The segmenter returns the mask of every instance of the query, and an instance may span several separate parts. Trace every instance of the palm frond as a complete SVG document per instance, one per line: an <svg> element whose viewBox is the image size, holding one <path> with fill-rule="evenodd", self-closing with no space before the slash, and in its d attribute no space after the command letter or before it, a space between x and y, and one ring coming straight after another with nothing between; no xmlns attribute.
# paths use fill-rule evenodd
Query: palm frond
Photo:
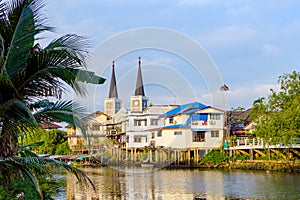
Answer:
<svg viewBox="0 0 300 200"><path fill-rule="evenodd" d="M76 80L78 81L87 83L92 84L102 84L104 83L106 79L103 78L96 75L95 74L94 72L78 69L68 69L76 76Z"/></svg>
<svg viewBox="0 0 300 200"><path fill-rule="evenodd" d="M80 170L75 167L69 165L64 162L53 160L55 159L44 158L45 162L46 162L53 165L62 167L69 172L73 173L76 177L80 183L87 183L92 186L93 189L96 190L95 186L92 181L86 174L86 173L81 170Z"/></svg>
<svg viewBox="0 0 300 200"><path fill-rule="evenodd" d="M0 105L0 118L1 120L6 119L11 119L7 121L6 120L5 127L2 127L2 130L3 134L5 133L12 132L10 133L18 132L24 127L32 127L37 126L37 124L36 120L32 114L31 110L30 110L25 103L21 101L16 99L12 99Z"/></svg>
<svg viewBox="0 0 300 200"><path fill-rule="evenodd" d="M30 168L28 166L21 162L18 161L22 160L24 160L17 157L13 157L15 158L10 158L0 159L0 165L4 166L2 167L10 168L16 170L16 169L20 171L28 177L35 187L36 190L40 197L40 199L43 199L43 197L42 193L40 189L39 182L37 178Z"/></svg>
<svg viewBox="0 0 300 200"><path fill-rule="evenodd" d="M84 116L86 115L86 109L78 104L71 101L59 101L53 104L48 104L51 106L47 106L41 109L36 110L33 114L34 117L40 122L46 122L46 124L49 120L52 121L57 121L61 122L62 121L72 125L80 129L84 137L86 137L86 130L84 125L81 121L80 119Z"/></svg>
<svg viewBox="0 0 300 200"><path fill-rule="evenodd" d="M98 76L93 72L88 71L82 69L85 67L82 63L84 58L78 57L78 54L80 54L80 50L70 48L65 45L60 45L63 47L55 47L51 49L46 48L32 54L28 60L27 64L26 69L22 75L20 76L16 86L17 90L28 96L32 96L39 92L42 97L44 95L43 91L45 91L51 87L65 89L62 83L63 82L70 86L76 93L83 96L87 93L81 83L80 85L78 82L83 82L93 84L103 84L105 80L104 78Z"/></svg>
<svg viewBox="0 0 300 200"><path fill-rule="evenodd" d="M76 177L80 183L89 184L95 190L96 190L95 186L92 181L86 174L86 173L78 169L63 162L48 158L32 157L24 157L26 158L18 157L12 157L10 158L0 158L0 165L12 168L21 170L23 172L29 177L33 184L37 187L37 191L39 190L38 185L38 181L35 176L35 171L42 173L50 174L51 173L48 169L46 165L51 165L55 166L62 167L69 172L73 173Z"/></svg>
<svg viewBox="0 0 300 200"><path fill-rule="evenodd" d="M43 1L35 0L16 0L6 4L9 5L7 11L7 29L9 33L5 35L5 40L7 44L6 50L7 48L6 58L4 64L5 67L3 68L9 76L13 79L23 72L24 68L26 65L27 56L34 44L35 36L43 31L50 30L50 28L42 25L43 23L43 16L40 11L43 5Z"/></svg>
<svg viewBox="0 0 300 200"><path fill-rule="evenodd" d="M73 117L82 118L85 114L86 116L86 109L78 104L70 100L68 101L58 101L54 103L44 104L46 105L40 108L42 109L34 110L33 115L35 119L40 120L52 118L54 120L65 121L65 120L69 121L69 116ZM44 121L40 121L38 122L42 122Z"/></svg>
<svg viewBox="0 0 300 200"><path fill-rule="evenodd" d="M75 34L67 34L49 43L50 44L46 47L45 48L46 51L51 50L64 50L72 57L76 58L79 64L83 66L85 66L84 60L86 55L88 51L87 51L86 47L88 47L88 43L85 37L79 36Z"/></svg>

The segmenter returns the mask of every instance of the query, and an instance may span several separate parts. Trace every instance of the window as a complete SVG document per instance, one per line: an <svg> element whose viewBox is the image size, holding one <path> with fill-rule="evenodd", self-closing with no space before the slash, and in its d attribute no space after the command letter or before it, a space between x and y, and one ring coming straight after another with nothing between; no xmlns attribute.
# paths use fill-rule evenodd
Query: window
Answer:
<svg viewBox="0 0 300 200"><path fill-rule="evenodd" d="M216 121L210 121L210 125L216 125Z"/></svg>
<svg viewBox="0 0 300 200"><path fill-rule="evenodd" d="M215 131L211 131L211 137L219 137L219 131L217 130L213 130Z"/></svg>
<svg viewBox="0 0 300 200"><path fill-rule="evenodd" d="M204 142L205 140L205 132L203 131L194 131L193 134L193 142Z"/></svg>
<svg viewBox="0 0 300 200"><path fill-rule="evenodd" d="M135 119L134 122L134 126L147 126L147 120L145 119Z"/></svg>
<svg viewBox="0 0 300 200"><path fill-rule="evenodd" d="M134 136L134 143L141 143L142 139L140 136Z"/></svg>
<svg viewBox="0 0 300 200"><path fill-rule="evenodd" d="M155 139L155 133L151 133L151 139Z"/></svg>
<svg viewBox="0 0 300 200"><path fill-rule="evenodd" d="M162 137L162 131L161 130L157 132L157 137Z"/></svg>
<svg viewBox="0 0 300 200"><path fill-rule="evenodd" d="M141 120L134 120L134 126L141 126Z"/></svg>
<svg viewBox="0 0 300 200"><path fill-rule="evenodd" d="M210 114L210 119L213 120L220 120L220 114Z"/></svg>
<svg viewBox="0 0 300 200"><path fill-rule="evenodd" d="M129 136L126 136L126 143L129 143Z"/></svg>
<svg viewBox="0 0 300 200"><path fill-rule="evenodd" d="M174 135L182 135L182 131L174 131Z"/></svg>
<svg viewBox="0 0 300 200"><path fill-rule="evenodd" d="M100 125L96 123L92 124L92 131L100 131Z"/></svg>
<svg viewBox="0 0 300 200"><path fill-rule="evenodd" d="M158 119L150 119L150 125L158 125Z"/></svg>
<svg viewBox="0 0 300 200"><path fill-rule="evenodd" d="M174 119L175 118L171 117L169 119L169 124L173 124L174 123Z"/></svg>

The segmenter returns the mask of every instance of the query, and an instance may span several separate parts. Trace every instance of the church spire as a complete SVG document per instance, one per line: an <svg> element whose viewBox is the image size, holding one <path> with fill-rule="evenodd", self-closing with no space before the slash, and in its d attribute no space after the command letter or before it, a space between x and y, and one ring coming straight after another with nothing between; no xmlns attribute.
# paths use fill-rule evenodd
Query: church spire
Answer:
<svg viewBox="0 0 300 200"><path fill-rule="evenodd" d="M136 83L135 96L145 96L143 84L141 69L141 57L139 57L139 60L138 65L139 63L138 69L138 73Z"/></svg>
<svg viewBox="0 0 300 200"><path fill-rule="evenodd" d="M114 62L113 60L112 67L112 73L110 85L109 96L109 98L118 98L118 94L116 84L115 72L114 67Z"/></svg>

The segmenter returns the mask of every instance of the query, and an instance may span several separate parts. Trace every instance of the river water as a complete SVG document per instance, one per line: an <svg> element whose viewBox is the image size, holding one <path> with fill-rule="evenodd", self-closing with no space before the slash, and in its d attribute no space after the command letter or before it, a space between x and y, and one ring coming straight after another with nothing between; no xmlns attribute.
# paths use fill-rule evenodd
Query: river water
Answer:
<svg viewBox="0 0 300 200"><path fill-rule="evenodd" d="M112 199L121 200L125 199L132 200L146 199L155 200L173 200L213 199L300 199L300 174L292 174L263 171L218 170L196 169L192 170L188 169L174 170L143 168L116 168L102 167L100 168L83 168L93 181L96 186L97 190L95 191L90 187L78 183L74 175L68 174L55 177L65 180L65 186L61 187L55 199L60 200L93 200Z"/></svg>

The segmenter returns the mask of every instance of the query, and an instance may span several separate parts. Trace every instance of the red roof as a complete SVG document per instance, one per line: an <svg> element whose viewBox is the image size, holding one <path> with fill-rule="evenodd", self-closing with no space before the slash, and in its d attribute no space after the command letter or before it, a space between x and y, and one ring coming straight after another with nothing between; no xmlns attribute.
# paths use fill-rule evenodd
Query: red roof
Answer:
<svg viewBox="0 0 300 200"><path fill-rule="evenodd" d="M57 129L62 128L62 127L56 124L49 122L45 123L40 123L40 126L44 129Z"/></svg>

